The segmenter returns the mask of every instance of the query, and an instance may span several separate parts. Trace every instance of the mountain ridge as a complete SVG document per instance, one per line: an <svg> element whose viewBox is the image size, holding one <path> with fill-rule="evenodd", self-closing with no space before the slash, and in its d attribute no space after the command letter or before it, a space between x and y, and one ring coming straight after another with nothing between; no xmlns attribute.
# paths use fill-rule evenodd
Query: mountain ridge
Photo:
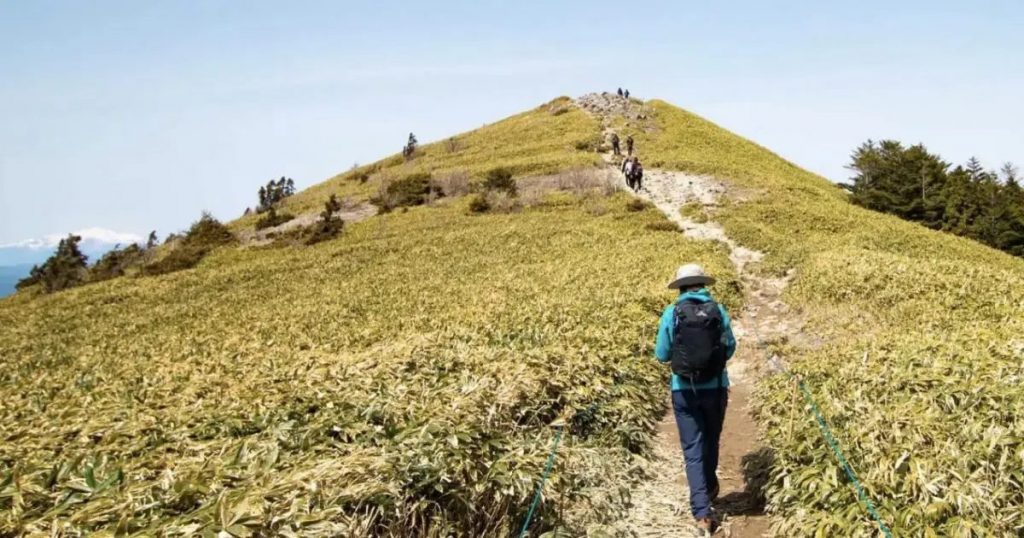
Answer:
<svg viewBox="0 0 1024 538"><path fill-rule="evenodd" d="M12 358L0 380L3 422L14 425L0 449L0 475L20 476L4 485L23 499L20 509L0 514L0 531L43 533L69 524L81 532L272 533L303 535L503 535L519 529L546 459L555 425L564 424L566 439L532 529L629 533L636 510L620 493L642 486L634 471L654 452L656 423L664 416L666 373L650 357L655 316L671 298L663 284L681 262L698 261L719 278L713 292L748 327L768 323L763 346L807 383L881 514L898 535L1010 535L1018 526L1024 473L1016 463L1024 437L1018 381L1023 350L1024 262L981 245L851 205L841 188L694 114L657 100L622 102L626 114L593 115L565 97L476 130L426 145L407 163L399 154L346 172L285 199L281 208L300 215L315 210L329 194L364 202L407 176L424 173L441 183L465 179L466 191L352 222L339 238L310 247L279 246L219 248L195 268L154 278L120 278L41 297L16 296L0 301L0 347ZM749 358L754 418L763 432L763 456L741 486L766 499L774 533L872 536L874 532L789 382ZM723 186L720 196L673 201L683 223L714 223L735 243L764 254L738 271L727 244L683 235L670 220L621 192L604 159L609 131L632 136L645 167L666 185L705 177ZM475 192L488 172L502 166L514 172L518 195ZM97 486L109 478L120 487L82 492L89 475ZM491 195L491 210L474 213L470 200ZM254 224L251 215L230 223L237 232ZM64 498L71 499L63 514L49 511ZM751 277L772 284L760 292ZM756 349L748 333L740 344Z"/></svg>

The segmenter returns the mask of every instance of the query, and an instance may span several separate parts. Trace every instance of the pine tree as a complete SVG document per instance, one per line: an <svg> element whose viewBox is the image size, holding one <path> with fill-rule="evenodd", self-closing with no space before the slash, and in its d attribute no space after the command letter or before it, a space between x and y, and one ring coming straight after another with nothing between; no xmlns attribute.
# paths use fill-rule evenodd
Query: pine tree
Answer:
<svg viewBox="0 0 1024 538"><path fill-rule="evenodd" d="M924 146L919 144L905 149L898 141L886 140L879 143L869 140L856 149L851 157L852 161L848 168L857 172L850 189L852 202L875 210L894 214L907 219L921 222L931 227L940 227L945 205L942 198L942 191L945 184L948 165L937 156L930 154Z"/></svg>
<svg viewBox="0 0 1024 538"><path fill-rule="evenodd" d="M34 267L27 278L18 282L17 288L20 289L36 283L41 283L45 292L50 293L82 284L85 280L87 267L87 257L80 250L78 245L82 238L70 233L67 238L61 239L54 254L47 259L42 266Z"/></svg>
<svg viewBox="0 0 1024 538"><path fill-rule="evenodd" d="M408 161L412 159L415 155L418 145L418 141L414 133L410 132L407 143L403 148L403 152L402 153L405 160Z"/></svg>
<svg viewBox="0 0 1024 538"><path fill-rule="evenodd" d="M945 206L942 229L955 234L969 236L976 220L980 214L981 210L975 188L971 181L971 173L962 166L958 166L948 175L943 195L945 202Z"/></svg>
<svg viewBox="0 0 1024 538"><path fill-rule="evenodd" d="M977 158L973 157L966 163L965 168L970 177L970 187L971 195L977 208L977 214L969 228L968 235L973 238L989 245L998 247L998 238L1008 218L1007 207L999 200L1001 189L995 174L986 170Z"/></svg>
<svg viewBox="0 0 1024 538"><path fill-rule="evenodd" d="M1017 168L1010 162L1004 164L1001 170L1004 182L1001 198L1008 205L1007 216L1009 224L1000 236L1000 247L1010 253L1019 256L1024 256L1024 191L1019 182Z"/></svg>
<svg viewBox="0 0 1024 538"><path fill-rule="evenodd" d="M258 192L259 200L259 204L256 209L257 214L265 212L285 198L294 194L295 190L294 180L281 176L278 180L272 179L264 186L261 186Z"/></svg>

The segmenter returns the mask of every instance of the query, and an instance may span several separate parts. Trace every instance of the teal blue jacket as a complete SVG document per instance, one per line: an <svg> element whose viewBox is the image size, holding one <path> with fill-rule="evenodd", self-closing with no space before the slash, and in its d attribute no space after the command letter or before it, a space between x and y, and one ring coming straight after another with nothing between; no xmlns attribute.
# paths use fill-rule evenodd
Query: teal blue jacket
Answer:
<svg viewBox="0 0 1024 538"><path fill-rule="evenodd" d="M676 304L683 300L691 300L703 303L713 300L706 287L696 291L681 293L675 303L666 307L661 317L656 341L655 354L657 360L663 363L669 362L671 357L671 344L673 340L674 320L674 312ZM722 339L726 349L727 360L735 353L736 341L732 331L730 318L725 308L719 305L723 320L723 332ZM689 381L685 381L673 373L671 379L671 390L719 388L719 378L706 382L691 385ZM723 370L721 377L721 387L729 387L728 371Z"/></svg>

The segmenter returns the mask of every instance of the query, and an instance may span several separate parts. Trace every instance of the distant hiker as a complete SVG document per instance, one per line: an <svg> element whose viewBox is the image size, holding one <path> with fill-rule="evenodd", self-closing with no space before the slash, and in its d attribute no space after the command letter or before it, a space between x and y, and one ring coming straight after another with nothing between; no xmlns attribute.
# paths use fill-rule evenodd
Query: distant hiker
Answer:
<svg viewBox="0 0 1024 538"><path fill-rule="evenodd" d="M633 158L632 174L631 183L635 193L642 189L643 172L643 168L638 158L634 157Z"/></svg>
<svg viewBox="0 0 1024 538"><path fill-rule="evenodd" d="M414 134L410 131L407 143L403 148L403 156L406 161L410 160L414 155L417 148L418 142Z"/></svg>
<svg viewBox="0 0 1024 538"><path fill-rule="evenodd" d="M624 96L624 94L622 88L620 88L622 87L618 88L617 94L620 98Z"/></svg>
<svg viewBox="0 0 1024 538"><path fill-rule="evenodd" d="M627 185L630 189L633 189L633 178L634 158L628 158L623 161L622 167L622 171L626 179Z"/></svg>
<svg viewBox="0 0 1024 538"><path fill-rule="evenodd" d="M668 288L679 290L680 294L674 303L665 308L660 320L655 349L656 360L671 364L671 400L685 462L685 469L690 492L690 508L699 529L708 537L715 530L711 507L719 492L717 473L720 440L728 399L729 379L725 364L735 351L736 344L727 310L715 302L707 288L715 282L699 264L688 264L680 267Z"/></svg>
<svg viewBox="0 0 1024 538"><path fill-rule="evenodd" d="M619 137L617 133L612 133L610 139L612 145L613 155L621 155L620 145L620 141Z"/></svg>
<svg viewBox="0 0 1024 538"><path fill-rule="evenodd" d="M627 100L629 97L630 93L628 89L627 89L625 90L624 91L624 96Z"/></svg>
<svg viewBox="0 0 1024 538"><path fill-rule="evenodd" d="M626 139L626 144L627 156L632 156L634 144L634 140L632 136L630 134Z"/></svg>

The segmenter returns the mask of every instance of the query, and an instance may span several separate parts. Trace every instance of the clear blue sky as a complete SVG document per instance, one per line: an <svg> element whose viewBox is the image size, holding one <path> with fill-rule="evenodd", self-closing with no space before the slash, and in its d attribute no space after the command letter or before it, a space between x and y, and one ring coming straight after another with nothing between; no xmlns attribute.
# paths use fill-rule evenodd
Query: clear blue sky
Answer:
<svg viewBox="0 0 1024 538"><path fill-rule="evenodd" d="M626 87L641 98L659 97L698 113L834 180L847 177L844 165L852 148L869 137L920 141L955 163L976 154L991 169L1008 160L1024 163L1024 1L908 1L584 2L465 2L69 1L0 1L0 244L93 226L143 235L155 227L162 235L183 228L205 208L227 220L254 203L258 184L285 174L304 186L398 150L410 130L424 142L479 126L559 96Z"/></svg>

